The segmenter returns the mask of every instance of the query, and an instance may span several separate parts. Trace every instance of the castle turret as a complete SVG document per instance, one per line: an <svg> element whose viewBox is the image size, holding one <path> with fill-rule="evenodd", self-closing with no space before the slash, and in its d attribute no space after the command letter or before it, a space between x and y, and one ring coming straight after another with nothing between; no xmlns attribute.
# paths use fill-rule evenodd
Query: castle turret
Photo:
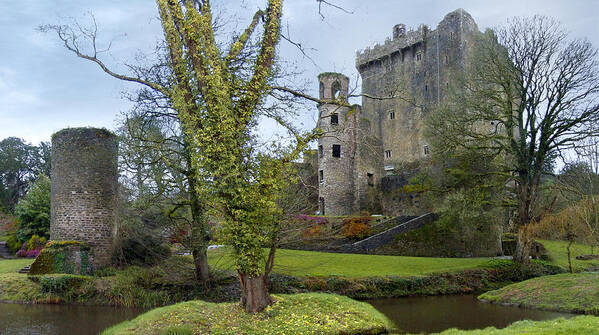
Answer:
<svg viewBox="0 0 599 335"><path fill-rule="evenodd" d="M113 243L116 232L118 175L117 168L117 139L115 135L104 129L87 128L72 128L59 131L52 136L51 206L51 215L50 236L52 240L62 241L73 240L85 242L91 247L92 257L91 262L95 268L103 267L109 264L113 247Z"/></svg>
<svg viewBox="0 0 599 335"><path fill-rule="evenodd" d="M319 209L322 215L345 215L352 212L354 201L354 187L353 183L355 150L355 116L350 112L350 108L333 102L347 102L349 78L339 73L324 73L319 75L320 99L328 102L319 105L319 120L317 126L325 134L318 140L318 166L319 188Z"/></svg>

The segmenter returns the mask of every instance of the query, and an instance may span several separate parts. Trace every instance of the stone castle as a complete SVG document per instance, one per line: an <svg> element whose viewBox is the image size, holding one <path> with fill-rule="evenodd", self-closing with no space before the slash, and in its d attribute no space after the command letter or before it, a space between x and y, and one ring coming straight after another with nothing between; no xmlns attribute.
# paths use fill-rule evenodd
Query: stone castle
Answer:
<svg viewBox="0 0 599 335"><path fill-rule="evenodd" d="M324 215L347 215L364 211L389 215L420 214L418 196L402 192L402 188L419 163L427 159L430 149L424 137L423 121L427 112L440 104L448 90L450 78L465 67L466 59L479 31L473 18L461 8L446 15L433 31L427 25L420 25L417 30L407 30L404 24L393 26L392 36L383 43L356 53L356 67L362 78L362 104L344 108L333 102L339 99L347 101L349 80L345 75L337 73L323 73L319 75L320 99L331 102L320 104L317 127L323 130L324 134L318 142L317 162L319 212Z"/></svg>

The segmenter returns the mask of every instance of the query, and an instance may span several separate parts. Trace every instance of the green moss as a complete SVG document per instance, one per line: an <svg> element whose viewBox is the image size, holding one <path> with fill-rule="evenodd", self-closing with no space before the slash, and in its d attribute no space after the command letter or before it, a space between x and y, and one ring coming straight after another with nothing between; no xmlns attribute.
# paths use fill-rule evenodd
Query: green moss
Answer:
<svg viewBox="0 0 599 335"><path fill-rule="evenodd" d="M85 127L77 127L73 128L66 128L54 133L51 137L53 141L57 136L60 136L66 133L70 134L70 136L79 136L82 134L88 134L91 132L95 132L98 137L117 137L114 133L109 130L105 128Z"/></svg>
<svg viewBox="0 0 599 335"><path fill-rule="evenodd" d="M318 78L321 79L321 77L328 76L333 76L342 78L346 80L349 80L349 78L345 75L341 73L333 72L323 72L318 75Z"/></svg>
<svg viewBox="0 0 599 335"><path fill-rule="evenodd" d="M599 334L599 318L591 316L581 316L569 319L562 318L548 321L520 321L515 323L504 329L498 329L491 327L485 329L468 331L453 329L445 331L439 334L448 335L518 335L522 334L533 335L576 335Z"/></svg>
<svg viewBox="0 0 599 335"><path fill-rule="evenodd" d="M86 243L77 241L49 241L31 266L30 274L35 275L54 273L87 274L92 274L93 270L89 261L89 256L90 248ZM80 260L79 258L80 267L76 269L74 265L74 251L79 251Z"/></svg>
<svg viewBox="0 0 599 335"><path fill-rule="evenodd" d="M274 296L276 302L260 313L254 314L245 313L239 303L226 303L216 304L199 301L191 301L153 310L142 315L133 320L111 327L102 333L106 335L115 334L160 334L168 328L188 326L196 334L258 334L262 335L275 334L384 334L391 330L392 326L389 320L369 304L352 300L346 297L334 295L310 293L311 294L281 295Z"/></svg>
<svg viewBox="0 0 599 335"><path fill-rule="evenodd" d="M479 299L495 303L511 304L529 308L533 308L567 312L591 314L599 315L599 273L580 273L576 274L562 274L551 276L546 276L532 279L504 287L498 290L488 292L480 296Z"/></svg>
<svg viewBox="0 0 599 335"><path fill-rule="evenodd" d="M27 275L15 273L7 273L3 274L0 274L0 301L21 302L34 302L38 300L43 296L40 292L38 284L28 279Z"/></svg>

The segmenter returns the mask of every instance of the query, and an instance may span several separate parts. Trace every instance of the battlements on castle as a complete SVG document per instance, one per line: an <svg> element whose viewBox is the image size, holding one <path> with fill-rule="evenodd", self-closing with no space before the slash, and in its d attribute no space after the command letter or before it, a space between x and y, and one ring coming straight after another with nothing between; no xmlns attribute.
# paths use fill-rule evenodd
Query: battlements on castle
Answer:
<svg viewBox="0 0 599 335"><path fill-rule="evenodd" d="M375 45L362 50L358 50L356 54L356 68L371 62L388 56L403 49L407 48L419 43L423 43L428 33L431 33L427 25L420 25L417 30L410 30L401 36L394 38L387 38L384 43Z"/></svg>

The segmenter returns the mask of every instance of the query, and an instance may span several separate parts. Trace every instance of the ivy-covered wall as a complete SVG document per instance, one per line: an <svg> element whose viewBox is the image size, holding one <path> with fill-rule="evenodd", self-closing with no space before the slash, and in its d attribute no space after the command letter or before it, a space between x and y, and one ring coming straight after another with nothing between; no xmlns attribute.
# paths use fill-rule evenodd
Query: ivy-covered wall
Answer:
<svg viewBox="0 0 599 335"><path fill-rule="evenodd" d="M49 241L31 266L29 274L33 275L37 275L55 273L62 273L84 275L89 275L93 274L93 267L90 261L90 248L86 243L75 241Z"/></svg>

